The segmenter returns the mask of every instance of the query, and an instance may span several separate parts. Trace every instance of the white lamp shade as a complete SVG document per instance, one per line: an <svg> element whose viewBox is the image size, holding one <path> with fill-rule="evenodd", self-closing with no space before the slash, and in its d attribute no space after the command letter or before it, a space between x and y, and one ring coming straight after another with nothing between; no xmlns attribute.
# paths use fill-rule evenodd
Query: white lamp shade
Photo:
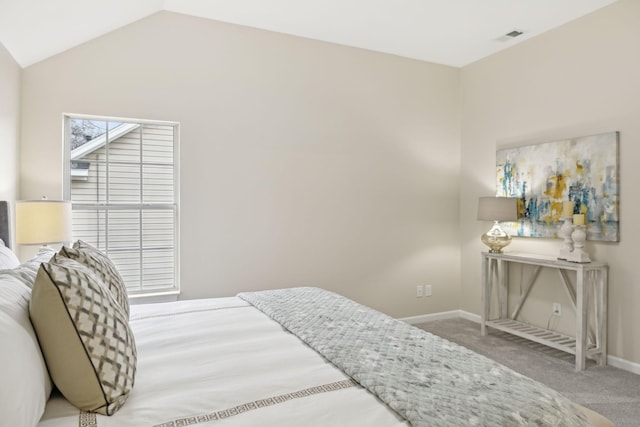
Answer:
<svg viewBox="0 0 640 427"><path fill-rule="evenodd" d="M71 240L71 219L72 215L71 202L66 201L46 200L29 200L16 202L16 243L26 245L43 244L67 242Z"/></svg>
<svg viewBox="0 0 640 427"><path fill-rule="evenodd" d="M480 197L478 203L478 211L477 220L498 221L516 221L518 218L518 198L512 197Z"/></svg>

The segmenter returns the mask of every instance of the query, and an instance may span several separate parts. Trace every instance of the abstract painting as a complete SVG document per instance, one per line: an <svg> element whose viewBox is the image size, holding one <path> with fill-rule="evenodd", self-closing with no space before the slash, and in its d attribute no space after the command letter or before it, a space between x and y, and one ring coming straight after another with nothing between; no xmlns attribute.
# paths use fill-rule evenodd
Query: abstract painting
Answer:
<svg viewBox="0 0 640 427"><path fill-rule="evenodd" d="M498 150L496 158L497 178L497 196L518 197L520 210L518 222L504 223L503 228L513 236L554 238L559 236L559 229L562 223L563 202L569 200L573 202L575 214L584 214L588 240L611 241L619 241L618 131L526 146Z"/></svg>

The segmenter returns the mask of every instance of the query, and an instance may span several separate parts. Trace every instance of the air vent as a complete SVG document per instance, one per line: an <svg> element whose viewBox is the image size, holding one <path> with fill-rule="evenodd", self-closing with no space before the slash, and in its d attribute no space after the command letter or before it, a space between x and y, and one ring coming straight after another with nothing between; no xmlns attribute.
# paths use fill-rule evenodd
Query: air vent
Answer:
<svg viewBox="0 0 640 427"><path fill-rule="evenodd" d="M523 32L522 31L514 30L506 34L506 36L514 38L519 36L523 34Z"/></svg>
<svg viewBox="0 0 640 427"><path fill-rule="evenodd" d="M514 30L511 31L501 36L496 39L498 41L504 42L509 41L515 38L524 34L524 31L514 29Z"/></svg>

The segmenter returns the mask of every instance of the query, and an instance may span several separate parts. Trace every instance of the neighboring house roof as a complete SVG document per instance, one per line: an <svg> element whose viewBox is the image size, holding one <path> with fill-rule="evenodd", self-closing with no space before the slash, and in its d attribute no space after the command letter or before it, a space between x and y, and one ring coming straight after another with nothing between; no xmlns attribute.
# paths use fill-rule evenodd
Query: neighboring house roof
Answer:
<svg viewBox="0 0 640 427"><path fill-rule="evenodd" d="M107 142L107 134L105 133L95 138L71 151L70 160L78 160L100 148L105 146ZM123 123L122 124L108 131L110 142L112 142L141 126L139 124Z"/></svg>

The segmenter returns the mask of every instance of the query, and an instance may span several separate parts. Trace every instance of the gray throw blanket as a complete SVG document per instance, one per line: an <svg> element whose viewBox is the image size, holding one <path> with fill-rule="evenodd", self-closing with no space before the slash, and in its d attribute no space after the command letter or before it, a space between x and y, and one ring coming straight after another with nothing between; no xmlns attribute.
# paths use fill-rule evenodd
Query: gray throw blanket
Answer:
<svg viewBox="0 0 640 427"><path fill-rule="evenodd" d="M315 288L293 288L278 290L237 294L241 298L250 303L275 320L379 398L415 426L558 426L566 427L591 425L578 408L570 401L557 392L494 361L465 348L333 293Z"/></svg>

